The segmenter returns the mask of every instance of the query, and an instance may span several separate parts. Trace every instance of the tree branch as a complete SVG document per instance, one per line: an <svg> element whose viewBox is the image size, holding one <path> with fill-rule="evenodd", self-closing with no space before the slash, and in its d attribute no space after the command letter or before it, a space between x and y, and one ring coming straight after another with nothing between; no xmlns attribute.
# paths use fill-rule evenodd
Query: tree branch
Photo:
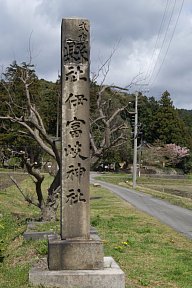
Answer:
<svg viewBox="0 0 192 288"><path fill-rule="evenodd" d="M22 189L17 182L16 179L14 179L10 174L9 176L12 181L16 186L24 198L27 203L28 201L28 203L33 205L37 207L39 207L38 204L37 204L34 202L26 195L25 194Z"/></svg>
<svg viewBox="0 0 192 288"><path fill-rule="evenodd" d="M108 120L108 121L106 122L111 123L116 116L121 112L125 110L127 107L128 106L125 106L121 108L118 108Z"/></svg>

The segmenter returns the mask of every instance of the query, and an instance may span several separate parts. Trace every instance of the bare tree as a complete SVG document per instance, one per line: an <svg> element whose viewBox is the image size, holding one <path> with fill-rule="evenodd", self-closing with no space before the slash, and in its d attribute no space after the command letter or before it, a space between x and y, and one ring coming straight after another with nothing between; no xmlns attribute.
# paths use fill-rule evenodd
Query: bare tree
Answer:
<svg viewBox="0 0 192 288"><path fill-rule="evenodd" d="M0 116L0 120L17 124L22 129L18 129L17 133L23 135L28 135L35 140L42 149L49 155L54 158L60 168L60 156L54 140L47 132L43 122L43 120L33 100L34 96L29 90L37 79L33 69L33 65L25 63L23 63L20 67L15 61L7 70L5 74L2 75L1 84L7 95L7 99L4 104L6 107L6 114ZM35 179L36 192L38 201L37 203L30 199L26 198L25 200L37 206L41 209L43 219L48 220L55 219L56 215L56 209L57 205L55 205L60 182L59 169L48 191L47 197L45 200L42 192L41 187L44 178L36 168L33 162L31 164L26 154L23 154L22 157L27 169L28 173L34 177ZM14 86L17 81L17 85L21 85L21 89L20 102L17 101L14 92ZM22 96L25 99L21 99Z"/></svg>
<svg viewBox="0 0 192 288"><path fill-rule="evenodd" d="M61 161L59 152L54 139L48 134L41 114L35 100L36 96L33 88L36 81L38 80L33 69L33 65L24 62L20 66L15 62L7 68L6 73L2 74L1 85L3 92L7 94L3 104L5 108L3 113L0 112L0 121L17 124L17 133L23 135L27 135L34 139L39 146L49 155L54 158L58 166L58 170L50 186L46 195L42 193L41 185L44 178L36 168L33 162L29 160L26 154L21 155L26 166L28 172L34 179L36 190L37 202L25 196L26 201L37 206L41 209L42 218L45 220L55 219L56 215L58 193L60 188L60 169ZM128 125L122 117L123 110L128 112L128 101L126 93L133 84L136 78L127 87L123 88L112 85L104 85L109 70L112 53L109 59L102 66L95 77L102 72L103 79L100 85L96 85L96 111L92 115L91 119L90 140L92 156L92 163L102 157L103 153L112 147L117 148L124 144L127 140L127 133ZM16 85L20 88L16 96L14 90ZM124 91L124 101L119 101L123 94ZM99 130L99 137L96 135Z"/></svg>
<svg viewBox="0 0 192 288"><path fill-rule="evenodd" d="M111 148L117 148L123 145L127 142L128 136L127 132L130 127L123 117L121 116L123 112L129 113L129 106L130 96L128 93L132 86L136 85L141 79L140 78L141 73L134 77L130 83L125 88L114 85L107 85L105 84L110 68L111 61L115 51L114 49L107 60L102 64L97 73L93 73L92 84L96 83L97 79L101 76L102 79L100 85L95 85L96 89L95 88L96 98L95 113L92 113L91 124L91 128L90 139L92 155L92 163L96 162L100 158L101 158L105 151ZM99 142L98 139L98 133L95 133L95 131L99 131Z"/></svg>
<svg viewBox="0 0 192 288"><path fill-rule="evenodd" d="M118 97L118 93L117 90L111 90L113 88L117 88L114 86L108 86L104 85L102 86L98 86L96 106L97 108L97 113L95 113L95 117L91 119L91 128L90 139L92 155L92 162L94 162L101 157L104 152L112 147L117 147L124 144L127 140L127 135L126 131L128 127L127 123L121 118L120 113L127 109L129 105L124 105L120 107L117 107L112 104L112 97ZM111 93L111 97L105 97L105 91L110 88ZM95 130L99 131L100 135L99 140L98 144L96 133L94 133Z"/></svg>

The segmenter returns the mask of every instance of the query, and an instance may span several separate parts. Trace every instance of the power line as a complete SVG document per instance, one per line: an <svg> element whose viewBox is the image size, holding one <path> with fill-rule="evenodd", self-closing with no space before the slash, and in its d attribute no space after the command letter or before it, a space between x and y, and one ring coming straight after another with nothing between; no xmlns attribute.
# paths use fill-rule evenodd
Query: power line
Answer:
<svg viewBox="0 0 192 288"><path fill-rule="evenodd" d="M153 80L150 85L152 85L154 83L158 76L161 70L164 63L170 47L172 41L175 33L176 29L181 13L184 3L184 0L182 0L182 1L178 15L176 20L172 34L169 42L165 53L162 61L157 73L156 72L156 76L153 79Z"/></svg>
<svg viewBox="0 0 192 288"><path fill-rule="evenodd" d="M170 0L167 0L163 15L159 29L157 38L156 39L155 46L154 46L151 59L149 63L145 77L145 80L150 76L151 72L149 74L149 72L155 64L155 62L153 65L154 60L155 52L157 48L157 47L160 37L164 22L165 22L165 18Z"/></svg>
<svg viewBox="0 0 192 288"><path fill-rule="evenodd" d="M169 29L173 16L176 4L176 0L174 0L174 3L171 11L171 15L170 15L169 19L165 32L161 46L156 60L155 64L151 73L150 76L148 83L150 83L150 82L155 71L156 67L161 55L162 55L162 53L167 37Z"/></svg>

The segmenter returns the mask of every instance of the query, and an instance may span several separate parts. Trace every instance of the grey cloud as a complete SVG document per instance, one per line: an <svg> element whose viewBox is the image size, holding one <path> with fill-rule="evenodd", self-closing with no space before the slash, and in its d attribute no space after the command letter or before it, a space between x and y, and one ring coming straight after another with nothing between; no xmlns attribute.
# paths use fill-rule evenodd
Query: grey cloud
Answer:
<svg viewBox="0 0 192 288"><path fill-rule="evenodd" d="M58 72L60 69L60 26L62 18L74 16L88 18L91 23L91 70L95 72L98 68L109 56L116 46L116 50L111 61L109 74L106 80L109 84L113 83L123 86L127 85L133 77L141 73L145 74L151 59L153 50L164 11L166 2L161 0L139 0L135 1L129 0L72 0L68 1L58 0L30 0L26 1L18 0L0 0L1 9L0 14L0 64L9 64L15 58L21 61L25 61L28 56L28 43L31 31L33 31L31 39L31 48L33 56L33 61L36 66L37 72L40 77L50 80L56 80ZM188 103L188 108L192 107L191 98L191 71L192 59L191 54L192 32L192 7L191 0L185 0L185 4L179 20L175 35L161 70L155 82L149 87L151 95L158 97L165 89L169 90L175 103L181 107ZM176 20L178 10L180 6L181 2L177 0L177 4L173 19ZM163 49L160 62L165 54L166 48ZM167 36L167 45L171 35L170 30ZM157 72L159 68L157 61L155 71ZM160 49L161 43L155 48ZM159 36L163 37L165 30ZM172 21L172 30L174 25Z"/></svg>
<svg viewBox="0 0 192 288"><path fill-rule="evenodd" d="M134 3L130 0L125 1L125 0L114 1L108 0L94 0L90 1L84 0L77 1L73 0L66 2L59 0L57 2L48 0L42 0L37 9L38 12L54 23L60 21L62 17L76 16L89 18L91 22L94 35L97 39L97 41L107 42L109 44L114 42L115 38L117 42L121 37L134 40L143 37L151 38L156 31L156 23L161 19L163 7L165 6L152 0L148 0L146 6L146 0L141 0Z"/></svg>

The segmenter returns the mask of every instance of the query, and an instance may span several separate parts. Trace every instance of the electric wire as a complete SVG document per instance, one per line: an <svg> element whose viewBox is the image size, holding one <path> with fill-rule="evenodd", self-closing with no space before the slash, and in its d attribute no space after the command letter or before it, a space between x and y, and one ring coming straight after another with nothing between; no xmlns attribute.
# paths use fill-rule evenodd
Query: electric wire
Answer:
<svg viewBox="0 0 192 288"><path fill-rule="evenodd" d="M154 46L151 59L150 59L146 74L144 80L145 80L150 77L150 76L152 72L152 68L155 64L154 62L155 52L158 46L159 40L160 40L160 36L162 31L163 25L165 21L166 15L170 0L167 0L166 2L166 6L165 6L163 15L159 29L158 34L157 38L156 36L156 41ZM150 74L149 72L150 70Z"/></svg>
<svg viewBox="0 0 192 288"><path fill-rule="evenodd" d="M159 50L159 52L154 66L152 72L151 70L150 76L148 81L148 85L152 79L156 69L158 61L159 61L160 57L162 54L163 49L166 42L168 33L171 23L173 17L176 4L176 0L174 0L174 4L173 4L171 12L167 26L165 32L161 46ZM164 60L164 57L163 58Z"/></svg>
<svg viewBox="0 0 192 288"><path fill-rule="evenodd" d="M176 29L181 13L184 3L184 0L182 0L181 6L177 17L173 31L169 42L163 58L163 59L159 68L158 71L153 79L153 80L150 85L154 84L154 83L158 76L161 70L164 63L169 50L171 45L171 43L173 39Z"/></svg>

